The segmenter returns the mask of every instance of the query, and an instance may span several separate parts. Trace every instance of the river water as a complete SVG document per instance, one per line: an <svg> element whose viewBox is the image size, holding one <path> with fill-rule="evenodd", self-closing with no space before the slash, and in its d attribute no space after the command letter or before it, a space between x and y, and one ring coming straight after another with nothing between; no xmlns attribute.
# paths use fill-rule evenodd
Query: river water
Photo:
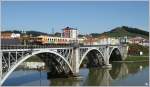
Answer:
<svg viewBox="0 0 150 87"><path fill-rule="evenodd" d="M59 78L47 79L47 72L45 71L30 70L24 69L16 69L7 79L4 83L3 85L6 86L109 86L142 86L149 85L149 66L148 62L136 62L124 63L114 62L113 64L112 62L112 67L111 69L93 68L81 68L80 70L80 74L79 78L72 78L74 77L66 78Z"/></svg>

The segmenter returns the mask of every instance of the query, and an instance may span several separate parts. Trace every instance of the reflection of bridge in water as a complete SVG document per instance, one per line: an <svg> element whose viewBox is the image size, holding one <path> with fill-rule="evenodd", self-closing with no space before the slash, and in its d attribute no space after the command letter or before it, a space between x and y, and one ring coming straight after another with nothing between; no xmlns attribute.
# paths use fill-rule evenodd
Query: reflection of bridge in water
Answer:
<svg viewBox="0 0 150 87"><path fill-rule="evenodd" d="M126 65L121 63L120 63L118 67L117 68L118 62L117 65L113 66L116 68L114 69L99 69L91 70L90 69L89 74L85 82L86 86L87 85L93 86L91 85L100 86L100 85L103 86L107 86L111 85L111 83L113 80L120 79L126 75L128 74L128 69ZM95 77L94 79L90 79L94 77Z"/></svg>
<svg viewBox="0 0 150 87"><path fill-rule="evenodd" d="M3 49L1 50L2 56L0 60L0 80L1 80L0 84L2 85L3 83L12 72L23 62L29 58L35 55L39 56L45 63L48 68L49 73L52 75L78 75L79 73L79 68L81 65L84 59L87 58L88 61L87 62L88 67L95 67L106 66L110 66L110 62L116 60L123 60L126 58L127 54L128 47L125 45L106 45L82 46L74 45L76 46L60 47L55 47L37 46L39 47L33 46L22 46L18 48L17 46L10 47L6 48L7 47L2 47Z"/></svg>
<svg viewBox="0 0 150 87"><path fill-rule="evenodd" d="M126 80L129 78L130 78L130 76L141 72L140 66L143 66L143 70L145 70L144 68L148 66L149 63L147 62L135 63L133 67L133 63L120 63L114 62L112 63L112 67L111 69L97 68L81 68L80 71L80 75L79 77L59 78L46 78L52 76L48 74L46 76L47 71L43 70L39 70L39 72L36 71L38 70L34 70L32 71L35 73L30 73L32 70L28 69L27 68L22 66L22 68L17 68L13 74L11 76L16 77L14 78L9 78L9 79L5 81L4 85L20 85L24 84L23 85L27 84L27 85L31 84L32 85L40 85L55 86L80 86L84 85L95 86L105 86L118 84L118 82ZM33 83L36 81L38 81L37 83ZM29 77L33 77L29 79L28 79ZM19 71L20 73L19 75L18 73ZM17 72L17 75L16 73ZM26 72L28 73L25 73ZM18 76L15 76L16 75Z"/></svg>
<svg viewBox="0 0 150 87"><path fill-rule="evenodd" d="M117 80L125 78L128 74L129 69L125 63L117 63L114 65L115 69L114 68L112 69L93 68L90 68L88 73L87 77L79 79L77 78L71 79L73 78L67 79L62 79L60 82L60 79L50 79L50 85L53 86L57 86L55 85L60 86L62 85L67 86L78 86L82 85L86 86L84 85L89 86L108 86L112 84L110 83L114 80ZM82 82L84 83L81 83Z"/></svg>

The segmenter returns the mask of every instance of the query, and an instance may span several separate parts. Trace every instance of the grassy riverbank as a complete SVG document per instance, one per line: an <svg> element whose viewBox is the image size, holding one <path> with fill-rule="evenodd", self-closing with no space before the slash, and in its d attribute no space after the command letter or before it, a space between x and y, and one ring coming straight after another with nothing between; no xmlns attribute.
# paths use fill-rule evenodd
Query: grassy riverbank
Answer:
<svg viewBox="0 0 150 87"><path fill-rule="evenodd" d="M124 60L127 61L149 61L149 56L129 56Z"/></svg>

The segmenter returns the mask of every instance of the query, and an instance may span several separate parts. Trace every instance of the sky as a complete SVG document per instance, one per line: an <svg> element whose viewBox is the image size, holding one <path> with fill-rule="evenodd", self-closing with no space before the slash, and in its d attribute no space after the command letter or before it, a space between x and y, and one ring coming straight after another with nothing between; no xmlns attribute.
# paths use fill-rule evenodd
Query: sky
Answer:
<svg viewBox="0 0 150 87"><path fill-rule="evenodd" d="M98 33L102 33L110 30L117 27L126 26L137 28L148 31L148 1L94 1L64 1L3 1L1 6L2 12L2 18L2 30L26 30L24 31L30 30L34 30L43 32L48 33L52 33L52 29L55 32L61 32L63 28L67 27L77 28L80 32L81 34Z"/></svg>

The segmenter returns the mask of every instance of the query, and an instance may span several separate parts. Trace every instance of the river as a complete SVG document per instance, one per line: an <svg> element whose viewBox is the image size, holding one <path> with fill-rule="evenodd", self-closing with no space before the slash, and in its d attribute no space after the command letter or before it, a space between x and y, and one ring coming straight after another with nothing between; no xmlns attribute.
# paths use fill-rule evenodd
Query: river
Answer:
<svg viewBox="0 0 150 87"><path fill-rule="evenodd" d="M114 62L112 63L112 67L111 69L93 68L81 68L80 70L80 74L79 78L72 78L74 77L66 78L59 78L47 79L47 72L43 70L43 71L34 70L22 69L16 69L7 79L4 83L3 85L6 86L142 86L149 85L149 66L148 62L136 62L124 63Z"/></svg>

